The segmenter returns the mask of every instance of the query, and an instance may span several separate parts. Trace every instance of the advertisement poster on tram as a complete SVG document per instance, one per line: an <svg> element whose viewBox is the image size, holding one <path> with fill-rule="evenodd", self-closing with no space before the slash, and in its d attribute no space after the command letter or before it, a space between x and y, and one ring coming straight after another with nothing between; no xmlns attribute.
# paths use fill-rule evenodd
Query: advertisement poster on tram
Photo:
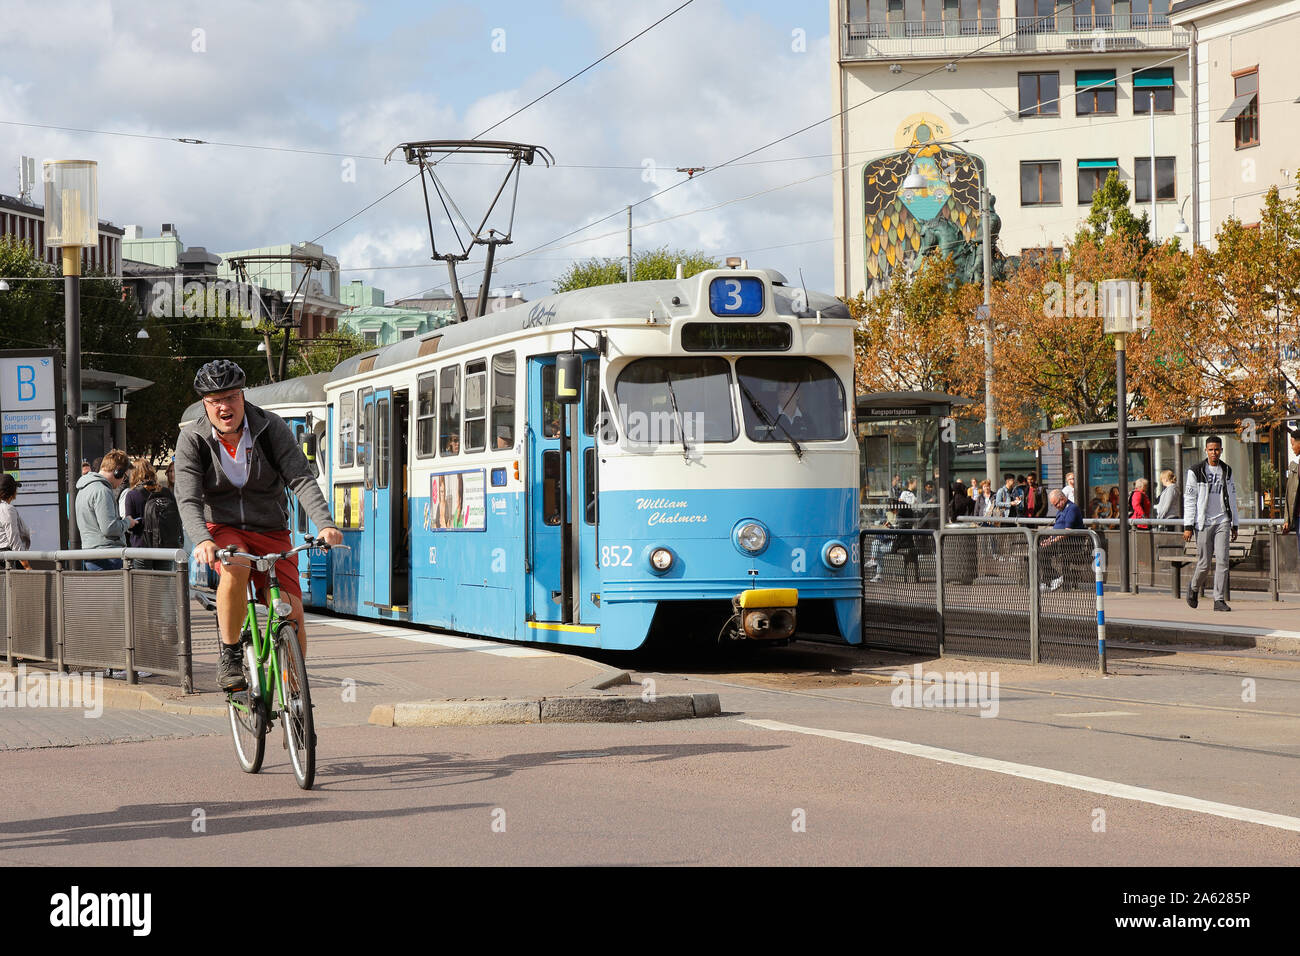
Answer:
<svg viewBox="0 0 1300 956"><path fill-rule="evenodd" d="M464 530L468 531L485 530L485 470L479 469L431 475L429 526L430 530Z"/></svg>

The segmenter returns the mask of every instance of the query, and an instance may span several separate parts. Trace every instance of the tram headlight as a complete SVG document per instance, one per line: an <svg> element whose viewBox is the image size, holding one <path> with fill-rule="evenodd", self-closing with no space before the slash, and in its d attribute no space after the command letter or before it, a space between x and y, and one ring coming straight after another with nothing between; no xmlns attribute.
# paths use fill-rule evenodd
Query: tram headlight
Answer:
<svg viewBox="0 0 1300 956"><path fill-rule="evenodd" d="M848 551L844 544L838 541L832 541L827 543L823 549L822 555L823 561L828 568L834 570L844 567L848 561Z"/></svg>
<svg viewBox="0 0 1300 956"><path fill-rule="evenodd" d="M766 547L768 542L768 533L766 528L760 523L756 521L745 521L740 524L735 533L735 541L741 549L751 554L761 553Z"/></svg>
<svg viewBox="0 0 1300 956"><path fill-rule="evenodd" d="M669 549L660 547L653 550L650 556L650 562L653 569L658 572L662 573L668 571L672 566L675 558Z"/></svg>

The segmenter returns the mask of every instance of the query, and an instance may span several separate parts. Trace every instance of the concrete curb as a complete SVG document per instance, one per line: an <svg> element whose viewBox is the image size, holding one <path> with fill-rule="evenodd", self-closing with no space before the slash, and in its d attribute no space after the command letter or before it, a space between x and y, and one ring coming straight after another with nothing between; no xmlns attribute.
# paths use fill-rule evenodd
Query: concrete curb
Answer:
<svg viewBox="0 0 1300 956"><path fill-rule="evenodd" d="M1107 642L1153 643L1264 649L1283 653L1300 654L1300 633L1226 625L1218 626L1207 624L1161 624L1135 619L1106 619Z"/></svg>
<svg viewBox="0 0 1300 956"><path fill-rule="evenodd" d="M471 726L475 725L572 722L633 722L670 720L717 716L722 713L718 694L704 693L685 695L662 695L651 700L619 695L497 699L432 700L379 705L372 710L369 722L378 726L395 727Z"/></svg>

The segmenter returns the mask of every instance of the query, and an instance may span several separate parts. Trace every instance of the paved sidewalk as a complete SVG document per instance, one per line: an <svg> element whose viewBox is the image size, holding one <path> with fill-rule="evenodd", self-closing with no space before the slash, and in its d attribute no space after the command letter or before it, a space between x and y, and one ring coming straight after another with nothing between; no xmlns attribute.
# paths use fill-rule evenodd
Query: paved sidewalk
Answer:
<svg viewBox="0 0 1300 956"><path fill-rule="evenodd" d="M1189 608L1183 598L1175 599L1165 591L1144 590L1136 595L1108 590L1104 596L1108 638L1115 640L1155 641L1183 643L1224 644L1300 654L1300 596L1284 594L1279 602L1271 601L1266 593L1237 591L1229 602L1232 612L1214 612L1212 595L1202 596L1197 609Z"/></svg>

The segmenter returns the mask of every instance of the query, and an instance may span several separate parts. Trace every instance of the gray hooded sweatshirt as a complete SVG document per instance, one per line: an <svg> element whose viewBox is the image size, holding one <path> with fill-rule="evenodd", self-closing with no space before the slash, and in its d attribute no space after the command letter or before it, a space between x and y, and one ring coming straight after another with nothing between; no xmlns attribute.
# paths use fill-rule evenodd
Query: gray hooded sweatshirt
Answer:
<svg viewBox="0 0 1300 956"><path fill-rule="evenodd" d="M115 495L110 481L97 471L81 476L77 483L76 512L77 525L83 549L126 548L126 521L119 514Z"/></svg>

